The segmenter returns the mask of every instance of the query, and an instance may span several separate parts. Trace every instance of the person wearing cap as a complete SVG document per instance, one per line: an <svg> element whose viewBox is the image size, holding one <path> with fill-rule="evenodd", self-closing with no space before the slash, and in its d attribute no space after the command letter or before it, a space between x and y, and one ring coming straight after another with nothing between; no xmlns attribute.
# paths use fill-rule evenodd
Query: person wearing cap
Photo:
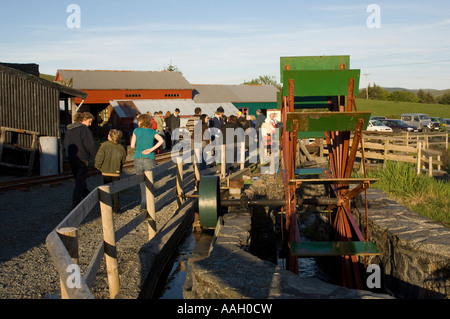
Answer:
<svg viewBox="0 0 450 319"><path fill-rule="evenodd" d="M216 111L214 116L210 121L210 127L214 127L220 130L224 123L224 110L222 106L219 106Z"/></svg>

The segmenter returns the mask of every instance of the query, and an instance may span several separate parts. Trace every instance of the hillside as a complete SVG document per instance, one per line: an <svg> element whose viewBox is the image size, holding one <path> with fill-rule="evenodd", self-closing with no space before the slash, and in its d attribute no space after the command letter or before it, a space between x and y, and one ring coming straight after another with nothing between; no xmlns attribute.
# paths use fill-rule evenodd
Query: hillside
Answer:
<svg viewBox="0 0 450 319"><path fill-rule="evenodd" d="M54 75L40 74L40 78L42 78L52 82L53 80L54 82L55 77Z"/></svg>
<svg viewBox="0 0 450 319"><path fill-rule="evenodd" d="M428 92L435 98L436 98L445 94L446 93L450 93L450 89L443 90L429 89L422 89L425 93ZM410 91L416 94L419 92L419 89L409 89L398 87L382 87L382 88L390 93L394 91Z"/></svg>
<svg viewBox="0 0 450 319"><path fill-rule="evenodd" d="M402 113L407 113L411 112L416 113L424 113L433 116L441 117L446 118L450 118L450 105L434 104L430 104L407 102L398 102L379 100L372 100L360 99L356 98L356 104L358 111L368 111L372 112L372 116L385 116L389 118L395 118L399 119Z"/></svg>

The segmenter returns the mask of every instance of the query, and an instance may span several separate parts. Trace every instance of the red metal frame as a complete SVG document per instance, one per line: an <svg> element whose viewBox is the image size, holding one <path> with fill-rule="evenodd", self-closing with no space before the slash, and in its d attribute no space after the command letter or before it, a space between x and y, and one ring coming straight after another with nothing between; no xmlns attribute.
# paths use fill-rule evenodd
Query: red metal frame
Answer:
<svg viewBox="0 0 450 319"><path fill-rule="evenodd" d="M297 123L293 123L293 132L286 132L287 112L294 112L294 80L289 80L288 96L283 98L281 112L283 122L282 145L283 162L284 166L283 177L287 205L283 208L286 218L287 243L301 241L296 216L296 190L300 187L301 183L292 184L288 181L295 179L295 159L297 148ZM364 122L361 118L357 124L350 151L350 132L324 132L328 149L331 173L328 173L328 178L350 178L352 172L358 146L362 140L362 131ZM349 184L336 184L331 186L340 203L337 208L336 214L333 223L334 236L336 241L351 241L356 236L355 240L363 241L367 240L359 228L351 213L351 199L369 187L369 182L365 182L350 191ZM356 256L343 256L341 260L342 268L342 286L361 289L362 285ZM356 110L354 91L355 80L350 79L347 100L347 108L345 104L345 96L341 96L338 100L339 105L331 104L330 111L342 112ZM298 258L290 255L290 250L288 249L286 268L298 275ZM286 70L291 69L288 64ZM369 232L366 228L366 237Z"/></svg>

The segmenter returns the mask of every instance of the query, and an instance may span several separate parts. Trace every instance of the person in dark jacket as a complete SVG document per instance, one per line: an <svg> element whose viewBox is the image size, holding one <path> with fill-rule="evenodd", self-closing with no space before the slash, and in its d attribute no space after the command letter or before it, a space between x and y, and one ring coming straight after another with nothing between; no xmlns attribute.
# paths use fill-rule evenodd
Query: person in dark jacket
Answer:
<svg viewBox="0 0 450 319"><path fill-rule="evenodd" d="M257 116L256 121L256 123L255 127L258 139L258 143L260 140L261 130L262 126L265 122L266 118L262 112L261 108L256 111Z"/></svg>
<svg viewBox="0 0 450 319"><path fill-rule="evenodd" d="M120 175L122 171L123 165L125 162L127 154L124 147L120 143L122 136L122 132L119 130L111 129L108 135L108 140L101 145L95 157L95 167L102 172L104 185L105 184L120 180ZM115 192L114 197L113 213L117 213L120 211L119 194Z"/></svg>
<svg viewBox="0 0 450 319"><path fill-rule="evenodd" d="M168 116L165 120L166 124L166 127L171 136L171 143L172 147L179 142L179 136L172 136L173 131L176 129L180 128L180 117L179 115L180 111L177 107L172 115Z"/></svg>
<svg viewBox="0 0 450 319"><path fill-rule="evenodd" d="M228 117L228 122L224 124L221 128L223 139L223 143L226 148L226 170L229 171L235 163L237 163L239 159L237 157L238 136L239 135L244 133L242 125L238 122L237 118L234 114ZM238 128L242 129L241 132L237 131ZM241 138L245 138L242 135Z"/></svg>
<svg viewBox="0 0 450 319"><path fill-rule="evenodd" d="M71 170L75 180L75 187L72 196L72 201L74 206L78 205L89 193L86 183L88 172L89 159L94 158L97 152L93 135L89 128L94 118L92 114L88 112L79 113L74 116L74 123L68 125L64 140L64 146L70 165Z"/></svg>

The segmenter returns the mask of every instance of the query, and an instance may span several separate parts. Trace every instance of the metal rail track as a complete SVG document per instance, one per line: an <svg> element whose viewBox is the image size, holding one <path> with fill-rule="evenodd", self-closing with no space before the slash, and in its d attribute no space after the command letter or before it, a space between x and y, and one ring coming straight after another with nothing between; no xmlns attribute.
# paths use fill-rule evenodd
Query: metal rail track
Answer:
<svg viewBox="0 0 450 319"><path fill-rule="evenodd" d="M3 182L0 183L0 191L4 191L16 189L21 189L43 184L50 184L57 183L74 178L70 171L59 174L48 176L40 176L30 177L14 180ZM156 163L162 163L168 161L171 157L171 153L165 153L156 155ZM94 168L90 168L88 172L88 176L94 176L102 173L100 171ZM134 161L126 161L123 167L125 169L134 167Z"/></svg>

